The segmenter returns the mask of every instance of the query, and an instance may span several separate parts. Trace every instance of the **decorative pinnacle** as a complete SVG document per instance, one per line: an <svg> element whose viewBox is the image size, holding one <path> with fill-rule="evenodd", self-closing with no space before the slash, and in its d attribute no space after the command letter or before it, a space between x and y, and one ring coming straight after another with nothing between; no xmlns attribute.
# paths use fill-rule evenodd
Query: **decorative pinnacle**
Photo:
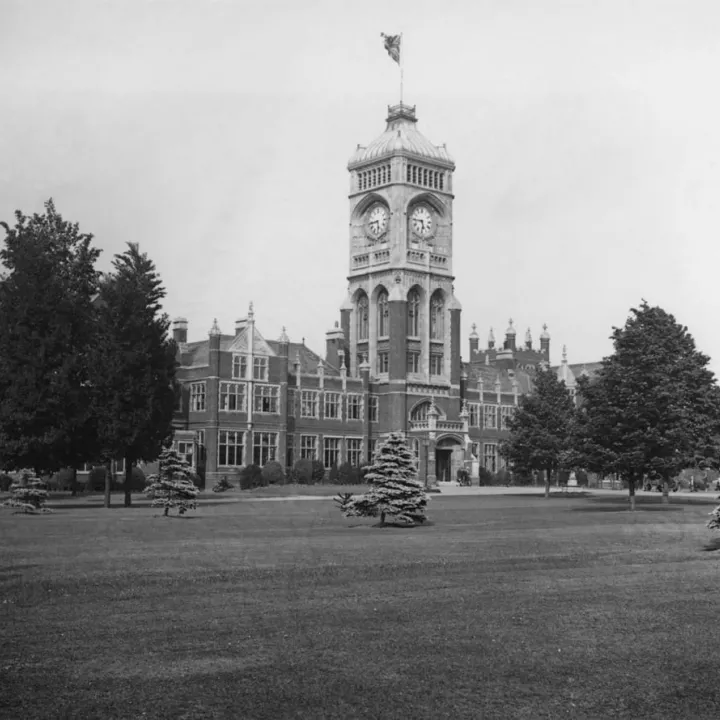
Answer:
<svg viewBox="0 0 720 720"><path fill-rule="evenodd" d="M279 342L285 343L289 343L289 338L286 331L286 327L284 326L283 325L281 335L279 339Z"/></svg>
<svg viewBox="0 0 720 720"><path fill-rule="evenodd" d="M471 327L472 331L470 335L470 337L474 339L479 337L476 331L477 327L475 323L473 323Z"/></svg>
<svg viewBox="0 0 720 720"><path fill-rule="evenodd" d="M251 322L254 321L254 306L252 300L249 304L249 307L247 319Z"/></svg>
<svg viewBox="0 0 720 720"><path fill-rule="evenodd" d="M488 337L488 342L495 342L495 338L493 329L491 326Z"/></svg>
<svg viewBox="0 0 720 720"><path fill-rule="evenodd" d="M563 364L567 364L567 346L563 344L562 356L562 360Z"/></svg>
<svg viewBox="0 0 720 720"><path fill-rule="evenodd" d="M213 322L213 324L209 332L209 335L213 336L217 336L221 334L221 331L218 324L217 318L215 318Z"/></svg>
<svg viewBox="0 0 720 720"><path fill-rule="evenodd" d="M507 335L514 335L517 333L516 332L513 326L513 320L511 317L509 320L509 326L506 332Z"/></svg>

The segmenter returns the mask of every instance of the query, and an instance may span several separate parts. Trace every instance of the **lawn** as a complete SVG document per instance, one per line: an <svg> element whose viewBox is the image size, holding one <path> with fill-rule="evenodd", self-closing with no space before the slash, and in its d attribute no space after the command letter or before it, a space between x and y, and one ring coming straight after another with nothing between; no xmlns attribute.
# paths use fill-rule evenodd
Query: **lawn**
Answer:
<svg viewBox="0 0 720 720"><path fill-rule="evenodd" d="M372 520L344 519L329 501L252 501L207 505L187 518L160 518L147 506L106 510L59 503L55 514L42 516L0 514L0 717L16 718L233 718L251 719L398 718L438 720L442 718L720 718L718 599L720 552L702 551L713 535L703 527L711 505L675 502L663 507L657 498L638 498L638 512L630 514L622 497L545 499L529 496L434 496L430 504L431 524L409 530L372 528Z"/></svg>

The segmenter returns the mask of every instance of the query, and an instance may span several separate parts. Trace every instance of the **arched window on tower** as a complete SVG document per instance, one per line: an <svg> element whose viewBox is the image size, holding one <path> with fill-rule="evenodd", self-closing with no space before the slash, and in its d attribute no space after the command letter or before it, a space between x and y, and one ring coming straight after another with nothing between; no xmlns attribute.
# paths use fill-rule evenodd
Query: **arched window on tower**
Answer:
<svg viewBox="0 0 720 720"><path fill-rule="evenodd" d="M358 341L366 341L369 336L369 305L367 296L363 294L359 299L357 305L357 318L358 322L357 329L357 337Z"/></svg>
<svg viewBox="0 0 720 720"><path fill-rule="evenodd" d="M378 316L377 320L378 332L378 337L387 337L389 334L389 317L388 296L387 292L383 290L378 296L377 304Z"/></svg>
<svg viewBox="0 0 720 720"><path fill-rule="evenodd" d="M407 332L408 336L416 337L419 336L419 322L420 300L420 293L416 290L411 290L408 295L407 308L408 315L407 320Z"/></svg>
<svg viewBox="0 0 720 720"><path fill-rule="evenodd" d="M444 300L441 293L437 292L432 295L430 306L430 338L433 340L444 340Z"/></svg>

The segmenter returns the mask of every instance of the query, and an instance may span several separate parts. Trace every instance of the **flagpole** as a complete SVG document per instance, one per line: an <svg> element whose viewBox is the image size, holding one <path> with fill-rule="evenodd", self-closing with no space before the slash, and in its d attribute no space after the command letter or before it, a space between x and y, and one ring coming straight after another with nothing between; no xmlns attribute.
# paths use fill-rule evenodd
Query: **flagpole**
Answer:
<svg viewBox="0 0 720 720"><path fill-rule="evenodd" d="M400 35L400 103L402 106L403 98L404 63L404 59L403 36L403 32Z"/></svg>

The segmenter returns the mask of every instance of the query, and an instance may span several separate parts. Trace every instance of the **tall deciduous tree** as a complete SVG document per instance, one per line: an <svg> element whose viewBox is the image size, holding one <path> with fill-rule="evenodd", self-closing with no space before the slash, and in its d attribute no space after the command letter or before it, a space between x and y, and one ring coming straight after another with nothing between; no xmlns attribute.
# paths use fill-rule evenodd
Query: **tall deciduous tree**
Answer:
<svg viewBox="0 0 720 720"><path fill-rule="evenodd" d="M563 460L569 456L571 430L575 412L574 402L566 387L550 368L540 368L534 378L534 386L532 392L520 398L518 409L508 422L509 436L501 446L500 452L514 468L522 472L540 471L544 473L545 483L545 496L549 497L550 481L551 475L563 465Z"/></svg>
<svg viewBox="0 0 720 720"><path fill-rule="evenodd" d="M49 473L68 466L74 468L94 455L92 408L88 358L96 327L93 299L97 292L98 280L95 264L100 252L91 246L92 236L80 232L79 225L64 221L50 199L45 205L45 213L27 217L18 210L14 227L1 223L7 233L0 257L6 272L0 283L0 458L4 466L14 468L32 467L37 473Z"/></svg>
<svg viewBox="0 0 720 720"><path fill-rule="evenodd" d="M633 308L624 327L613 329L614 354L604 359L598 374L592 379L581 379L578 386L582 409L578 426L579 448L594 468L618 473L627 481L633 509L635 487L645 473L658 473L664 480L663 502L668 502L669 480L684 468L695 464L715 443L720 421L720 392L712 372L707 368L709 358L697 350L687 327L680 325L671 314L659 307L652 307L644 300L639 308Z"/></svg>
<svg viewBox="0 0 720 720"><path fill-rule="evenodd" d="M131 505L131 482L133 465L139 461L153 461L160 455L163 445L172 435L172 420L179 390L176 378L176 343L168 336L169 319L161 310L161 300L166 296L161 280L152 261L135 244L129 243L128 249L113 259L113 271L101 282L98 313L98 341L93 353L93 385L95 392L97 426L103 459L125 459L125 506Z"/></svg>

